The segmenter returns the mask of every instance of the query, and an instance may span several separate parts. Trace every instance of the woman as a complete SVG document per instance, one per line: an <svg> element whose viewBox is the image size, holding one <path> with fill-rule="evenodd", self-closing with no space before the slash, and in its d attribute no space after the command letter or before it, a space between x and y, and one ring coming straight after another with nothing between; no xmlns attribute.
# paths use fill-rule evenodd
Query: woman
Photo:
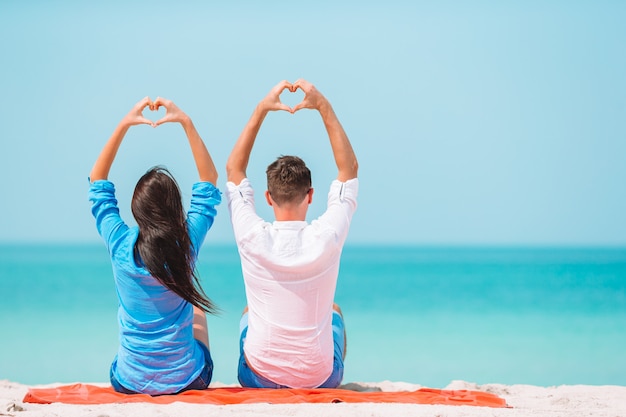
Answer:
<svg viewBox="0 0 626 417"><path fill-rule="evenodd" d="M104 240L110 254L119 302L118 313L120 345L110 370L111 383L116 391L130 394L139 393L154 395L178 393L186 390L207 388L211 380L213 365L209 349L208 332L205 312L214 313L216 308L201 288L194 268L198 252L208 230L212 226L216 213L215 206L221 202L221 193L216 187L217 173L211 157L190 118L171 101L161 98L152 101L147 97L137 103L120 122L99 156L90 174L90 199L98 231ZM154 127L169 122L182 124L194 157L200 180L193 185L191 203L188 213L184 213L180 191L176 182L165 168L157 167L150 169L137 183L130 206L138 226L128 227L120 217L113 183L107 180L109 172L120 145L130 127L139 124L149 124ZM161 107L166 108L166 115L156 123L146 119L142 113L146 108L155 111Z"/></svg>

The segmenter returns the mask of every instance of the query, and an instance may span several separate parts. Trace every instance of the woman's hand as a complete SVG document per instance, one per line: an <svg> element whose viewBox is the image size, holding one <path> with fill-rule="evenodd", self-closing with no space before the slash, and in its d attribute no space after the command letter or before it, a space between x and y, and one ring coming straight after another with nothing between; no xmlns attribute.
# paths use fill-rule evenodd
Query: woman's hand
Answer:
<svg viewBox="0 0 626 417"><path fill-rule="evenodd" d="M122 119L122 123L129 127L140 124L147 124L155 126L154 122L148 119L143 116L143 112L147 106L152 110L153 103L149 97L145 97L133 106L133 107L126 116Z"/></svg>
<svg viewBox="0 0 626 417"><path fill-rule="evenodd" d="M166 113L164 117L155 122L154 122L153 126L158 126L164 123L173 122L177 122L183 124L189 121L189 117L181 110L170 100L159 97L153 102L149 104L152 111L158 111L160 107L164 107L166 109Z"/></svg>

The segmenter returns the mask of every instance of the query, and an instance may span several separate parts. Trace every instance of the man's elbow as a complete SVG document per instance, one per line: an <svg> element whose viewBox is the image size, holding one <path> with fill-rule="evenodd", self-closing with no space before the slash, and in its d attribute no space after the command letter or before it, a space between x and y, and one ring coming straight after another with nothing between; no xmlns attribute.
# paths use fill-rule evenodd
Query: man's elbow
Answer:
<svg viewBox="0 0 626 417"><path fill-rule="evenodd" d="M227 179L228 179L238 171L240 171L240 164L236 163L231 157L227 161L225 168L226 172Z"/></svg>
<svg viewBox="0 0 626 417"><path fill-rule="evenodd" d="M344 182L352 179L357 178L358 170L358 163L355 157L351 162L340 168L338 178L338 180Z"/></svg>
<svg viewBox="0 0 626 417"><path fill-rule="evenodd" d="M358 162L356 158L354 158L350 163L348 171L349 171L352 178L356 178L358 173Z"/></svg>
<svg viewBox="0 0 626 417"><path fill-rule="evenodd" d="M226 178L228 182L231 182L237 185L244 179L246 175L245 170L242 170L237 164L233 164L229 161L226 165Z"/></svg>

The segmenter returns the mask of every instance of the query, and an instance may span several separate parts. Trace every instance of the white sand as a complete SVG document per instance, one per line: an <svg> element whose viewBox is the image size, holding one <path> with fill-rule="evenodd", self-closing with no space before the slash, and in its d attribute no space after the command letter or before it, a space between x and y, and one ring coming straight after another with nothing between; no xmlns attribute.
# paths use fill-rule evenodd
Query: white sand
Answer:
<svg viewBox="0 0 626 417"><path fill-rule="evenodd" d="M455 380L445 388L476 390L493 393L505 399L511 408L504 409L468 406L398 404L298 404L276 405L264 404L219 406L178 403L162 405L144 403L89 405L47 404L34 404L21 402L29 387L8 381L0 381L0 416L31 417L39 416L96 417L208 416L215 417L230 416L234 417L287 415L292 416L348 417L403 416L474 417L509 416L589 416L626 417L626 386L590 386L584 385L549 387L492 384L480 385ZM422 386L406 383L385 381L380 383L363 383L359 385L391 391L417 390ZM211 386L224 386L218 383Z"/></svg>

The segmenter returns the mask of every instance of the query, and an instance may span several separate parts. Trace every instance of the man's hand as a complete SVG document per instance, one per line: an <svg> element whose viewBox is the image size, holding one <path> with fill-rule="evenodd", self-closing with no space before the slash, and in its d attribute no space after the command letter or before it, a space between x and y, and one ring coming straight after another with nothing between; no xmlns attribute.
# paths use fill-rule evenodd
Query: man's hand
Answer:
<svg viewBox="0 0 626 417"><path fill-rule="evenodd" d="M294 112L291 108L280 101L280 96L285 89L287 89L292 92L296 90L291 83L284 80L279 83L274 87L271 90L261 101L258 106L259 110L261 110L265 112L283 110L292 113Z"/></svg>
<svg viewBox="0 0 626 417"><path fill-rule="evenodd" d="M358 163L350 142L329 101L310 82L300 79L292 84L291 91L301 89L305 95L304 99L292 109L292 113L305 108L318 110L326 128L333 152L338 171L337 180L344 182L357 177L358 167Z"/></svg>
<svg viewBox="0 0 626 417"><path fill-rule="evenodd" d="M316 89L314 85L307 81L302 79L298 79L295 83L292 84L290 91L294 92L298 89L301 89L305 95L303 100L292 109L292 113L304 108L320 110L320 108L328 103L327 99Z"/></svg>

